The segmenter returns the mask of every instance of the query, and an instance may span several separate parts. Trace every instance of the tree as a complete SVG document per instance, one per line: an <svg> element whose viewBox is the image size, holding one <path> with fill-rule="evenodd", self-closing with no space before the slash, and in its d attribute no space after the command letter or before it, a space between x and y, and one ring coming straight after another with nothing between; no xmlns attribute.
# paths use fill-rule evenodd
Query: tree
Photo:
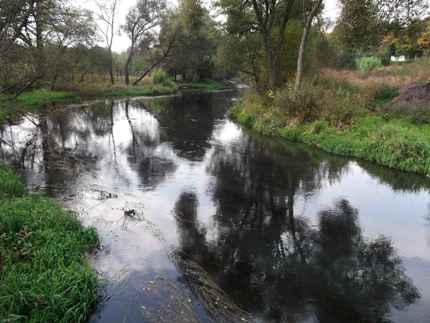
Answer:
<svg viewBox="0 0 430 323"><path fill-rule="evenodd" d="M373 50L379 42L380 33L378 31L378 10L373 0L340 0L342 9L338 24L335 29L335 32L342 46L342 47L354 52L367 52Z"/></svg>
<svg viewBox="0 0 430 323"><path fill-rule="evenodd" d="M403 25L407 24L414 19L419 18L423 15L428 8L428 4L426 0L374 0L377 9L378 17L380 21L389 22L397 22Z"/></svg>
<svg viewBox="0 0 430 323"><path fill-rule="evenodd" d="M271 1L255 0L250 1L244 0L221 0L220 5L227 17L227 27L229 32L240 35L242 37L255 33L259 35L264 52L265 66L267 73L267 81L269 89L275 89L280 87L283 82L280 69L281 59L280 54L286 45L284 36L287 28L288 23L294 12L296 0L275 0Z"/></svg>
<svg viewBox="0 0 430 323"><path fill-rule="evenodd" d="M161 36L164 37L168 34L176 33L176 39L169 58L164 65L167 70L176 77L179 73L186 80L192 80L212 77L214 65L218 35L215 22L210 16L208 11L199 0L181 0L178 10L170 12L166 20L165 18L161 27Z"/></svg>
<svg viewBox="0 0 430 323"><path fill-rule="evenodd" d="M335 33L342 47L353 52L372 52L381 42L387 33L397 33L408 26L423 15L428 6L426 0L340 0L342 7L341 15L338 23L335 29Z"/></svg>
<svg viewBox="0 0 430 323"><path fill-rule="evenodd" d="M173 33L168 35L168 37L164 39L159 37L159 42L153 45L151 49L154 54L149 59L149 63L148 67L144 70L133 84L133 85L137 85L148 75L157 67L167 59L171 54L172 49L176 41L176 31L173 31ZM150 48L146 47L146 52L148 52Z"/></svg>
<svg viewBox="0 0 430 323"><path fill-rule="evenodd" d="M78 9L65 0L18 0L19 8L12 5L10 1L0 1L0 46L1 72L4 77L2 84L5 90L14 91L17 95L29 87L41 87L50 81L50 85L54 86L60 74L71 72L66 68L68 61L70 64L71 57L66 58L72 48L83 47L90 47L95 39L95 26L92 16L89 11Z"/></svg>
<svg viewBox="0 0 430 323"><path fill-rule="evenodd" d="M301 41L299 49L297 67L296 79L295 84L295 90L296 92L300 90L303 74L304 57L308 40L311 27L314 19L320 9L322 5L323 0L317 0L311 4L310 9L308 13L304 12L304 18L305 24Z"/></svg>
<svg viewBox="0 0 430 323"><path fill-rule="evenodd" d="M15 1L5 0L0 0L0 55L5 55L10 48L20 36L23 29L24 29L25 25L29 23L30 9L29 4L27 0L19 0Z"/></svg>
<svg viewBox="0 0 430 323"><path fill-rule="evenodd" d="M55 23L50 26L51 32L49 39L49 44L50 54L46 57L50 67L51 87L54 88L61 73L66 73L70 68L70 64L80 57L74 57L76 52L70 51L71 48L77 48L81 47L86 48L93 47L96 34L96 26L90 11L78 9L71 7L61 8L56 15Z"/></svg>
<svg viewBox="0 0 430 323"><path fill-rule="evenodd" d="M125 82L128 86L130 82L129 77L129 68L135 54L137 44L143 41L144 37L156 27L160 24L161 17L166 6L165 1L155 0L139 0L136 6L131 9L130 10L126 18L126 23L123 27L131 42L127 58L124 69L125 77Z"/></svg>
<svg viewBox="0 0 430 323"><path fill-rule="evenodd" d="M109 73L111 82L113 84L115 83L114 72L114 62L113 53L112 49L115 35L117 31L117 17L119 8L120 0L94 0L98 8L98 18L100 21L101 25L99 29L104 39L105 43L110 55L111 61Z"/></svg>

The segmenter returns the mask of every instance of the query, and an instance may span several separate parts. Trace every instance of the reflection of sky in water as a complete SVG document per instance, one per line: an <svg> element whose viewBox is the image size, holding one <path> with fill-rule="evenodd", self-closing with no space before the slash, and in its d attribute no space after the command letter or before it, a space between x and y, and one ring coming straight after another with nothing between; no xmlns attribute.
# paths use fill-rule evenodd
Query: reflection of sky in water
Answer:
<svg viewBox="0 0 430 323"><path fill-rule="evenodd" d="M413 257L419 257L430 261L429 228L425 218L430 200L427 192L413 193L395 192L387 185L382 184L370 176L355 163L350 163L349 171L339 182L331 184L325 183L324 187L307 205L307 215L316 216L321 208L329 207L335 199L342 197L350 201L352 205L360 210L360 222L366 236L370 238L375 238L379 235L391 237L402 256Z"/></svg>
<svg viewBox="0 0 430 323"><path fill-rule="evenodd" d="M216 244L224 229L213 219L218 210L218 201L214 201L214 191L218 180L213 163L225 160L231 162L246 157L249 138L240 128L224 117L225 102L221 102L221 107L210 107L211 111L194 110L189 116L173 111L166 118L161 114L152 114L138 105L138 101L120 101L104 111L92 124L88 109L67 110L66 138L56 132L57 125L54 121L49 124L49 135L52 140L53 150L69 150L75 153L90 154L96 157L94 164L86 165L68 185L66 192L66 205L78 211L86 224L96 226L101 236L105 248L94 260L95 267L112 280L119 281L135 272L150 274L163 272L172 277L178 275L170 258L171 252L180 245L180 235L174 211L177 203L184 192L193 193L197 201L198 226L205 228L207 244ZM359 212L359 223L366 239L374 239L381 235L389 237L404 260L404 265L423 294L422 302L412 306L409 312L396 312L396 322L420 322L430 315L426 306L430 307L430 275L424 272L430 272L430 229L425 217L428 212L428 193L424 191L413 193L395 191L354 162L349 162L338 178L330 178L323 174L320 183L310 192L302 182L296 195L294 208L296 216L304 216L316 227L319 210L332 206L334 201L345 197ZM24 147L36 130L37 117L31 116L32 121L25 119L17 126L5 127L1 133L2 139L12 145L2 144L1 150L4 160L19 159ZM168 132L177 117L184 126L190 120L197 123L192 130L210 134L205 138L200 138L198 133L181 133L181 127L177 129L178 134ZM118 194L118 198L99 200L94 197L94 189ZM181 151L187 144L198 145L200 139L204 144L204 154L195 158L191 154L200 154L200 149ZM124 219L124 211L128 209L136 209L142 219ZM289 160L275 157L286 154L281 149L268 165L278 164ZM44 176L28 175L31 184L49 176L49 169ZM36 160L42 162L44 158L39 147ZM248 188L253 183L243 183L237 189ZM289 157L293 161L300 166L300 160ZM244 174L251 170L242 165ZM123 297L139 297L132 293ZM290 167L287 163L279 167ZM263 149L268 149L263 141Z"/></svg>

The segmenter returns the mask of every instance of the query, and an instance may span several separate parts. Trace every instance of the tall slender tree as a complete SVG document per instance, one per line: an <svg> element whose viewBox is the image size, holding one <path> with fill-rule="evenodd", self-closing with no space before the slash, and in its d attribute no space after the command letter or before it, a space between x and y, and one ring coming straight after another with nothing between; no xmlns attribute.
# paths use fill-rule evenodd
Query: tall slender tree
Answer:
<svg viewBox="0 0 430 323"><path fill-rule="evenodd" d="M159 26L163 12L166 7L166 2L163 0L139 0L136 6L130 9L126 18L126 23L122 28L129 38L131 43L129 48L126 62L124 67L125 81L126 85L130 84L129 70L138 45L140 42L144 41L144 39L155 27Z"/></svg>
<svg viewBox="0 0 430 323"><path fill-rule="evenodd" d="M304 58L306 50L307 44L312 23L318 12L321 8L324 0L316 0L311 3L308 10L304 10L303 14L304 16L304 28L299 49L298 56L296 77L295 86L295 90L296 92L300 90L302 81L304 66ZM305 1L303 1L304 6L305 8Z"/></svg>
<svg viewBox="0 0 430 323"><path fill-rule="evenodd" d="M94 0L98 10L99 30L104 39L105 43L110 55L110 60L111 60L109 73L110 75L110 80L113 85L115 83L114 72L114 68L113 45L115 36L118 31L117 27L117 23L119 8L121 0Z"/></svg>

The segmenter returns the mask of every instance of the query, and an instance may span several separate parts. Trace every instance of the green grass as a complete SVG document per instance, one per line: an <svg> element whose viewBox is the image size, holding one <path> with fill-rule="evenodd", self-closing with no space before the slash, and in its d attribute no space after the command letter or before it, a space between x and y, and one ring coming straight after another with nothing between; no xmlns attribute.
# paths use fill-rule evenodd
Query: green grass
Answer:
<svg viewBox="0 0 430 323"><path fill-rule="evenodd" d="M190 83L186 83L182 84L183 87L188 88L192 90L211 91L215 91L224 90L228 87L222 83L214 80L201 80L199 81L192 82Z"/></svg>
<svg viewBox="0 0 430 323"><path fill-rule="evenodd" d="M84 229L74 214L65 210L51 200L42 196L26 194L23 185L12 172L3 166L0 166L0 322L84 322L96 301L97 277L88 264L85 255L96 247L98 243L96 232L92 229Z"/></svg>
<svg viewBox="0 0 430 323"><path fill-rule="evenodd" d="M84 98L87 97L127 97L146 96L169 95L174 94L178 91L178 87L175 83L171 82L172 83L160 84L150 84L143 86L123 86L119 85L115 86L86 86L79 89L80 96Z"/></svg>
<svg viewBox="0 0 430 323"><path fill-rule="evenodd" d="M11 116L18 110L34 110L50 104L77 101L87 98L108 97L125 97L148 96L169 95L177 93L179 89L178 85L169 79L159 81L141 86L132 86L101 84L96 83L73 86L64 91L54 91L43 89L35 90L23 93L15 99L7 96L0 96L0 122L3 122L6 118ZM212 91L222 90L226 88L224 84L210 80L203 80L183 85L193 90Z"/></svg>
<svg viewBox="0 0 430 323"><path fill-rule="evenodd" d="M246 108L239 105L232 110L231 115L233 119L247 127L267 135L279 136L289 141L305 143L319 148L327 152L350 157L354 157L372 162L395 169L422 174L430 177L430 125L418 125L404 118L389 119L376 115L369 115L355 118L351 126L339 129L329 125L327 121L319 121L285 126L282 122L278 122L279 118L276 113L267 112L262 113L254 108Z"/></svg>
<svg viewBox="0 0 430 323"><path fill-rule="evenodd" d="M29 92L24 93L18 97L15 101L18 106L29 107L37 107L51 103L59 102L63 102L75 99L79 97L79 93L75 92L57 91L53 91L47 90L41 89L43 90L36 90Z"/></svg>
<svg viewBox="0 0 430 323"><path fill-rule="evenodd" d="M178 86L172 82L167 84L151 84L143 86L107 86L98 84L83 86L79 88L74 88L69 91L53 91L41 89L42 90L35 90L23 93L19 97L15 99L5 96L0 97L0 123L9 117L13 116L16 112L21 110L30 111L36 110L45 106L56 103L72 102L87 98L108 97L127 97L146 96L169 95L176 93L178 90Z"/></svg>
<svg viewBox="0 0 430 323"><path fill-rule="evenodd" d="M26 92L22 94L15 99L4 95L0 97L0 123L4 121L6 118L15 116L13 115L21 110L32 111L49 104L66 102L70 102L75 100L79 98L79 94L77 92L59 91L53 91L41 89L42 90L37 90Z"/></svg>

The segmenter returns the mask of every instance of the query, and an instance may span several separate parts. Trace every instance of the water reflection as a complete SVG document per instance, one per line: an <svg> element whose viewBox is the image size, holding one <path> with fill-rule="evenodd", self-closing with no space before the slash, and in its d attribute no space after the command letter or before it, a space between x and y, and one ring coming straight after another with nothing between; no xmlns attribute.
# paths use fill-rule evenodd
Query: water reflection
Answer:
<svg viewBox="0 0 430 323"><path fill-rule="evenodd" d="M231 100L228 95L199 95L153 100L98 101L87 106L44 110L41 114L27 115L0 129L0 157L20 170L29 187L66 201L66 205L81 213L84 223L97 226L104 246L94 261L95 268L107 277L109 300L99 308L92 322L142 321L147 322L389 322L425 322L429 315L430 284L422 273L430 269L430 251L426 221L429 181L416 176L396 172L365 163L330 156L304 146L287 144L247 134L224 117ZM403 229L415 233L411 241ZM422 300L414 284L420 288ZM412 215L405 216L404 208ZM376 196L376 203L368 196Z"/></svg>
<svg viewBox="0 0 430 323"><path fill-rule="evenodd" d="M363 238L358 221L358 211L351 206L348 201L341 200L333 208L320 212L318 227L312 227L303 219L292 217L280 235L272 230L266 231L266 244L262 241L260 229L239 227L223 230L223 234L218 240L210 242L205 240L205 234L196 220L196 199L192 193L184 193L177 202L176 213L180 235L180 256L184 264L180 267L186 275L189 266L193 266L195 276L205 276L208 269L211 277L238 302L249 310L260 315L263 322L305 322L309 320L317 322L389 322L391 306L400 309L415 302L419 297L418 291L406 274L390 240L382 236L370 242ZM203 269L196 269L196 264L202 265ZM280 241L274 246L271 241Z"/></svg>

